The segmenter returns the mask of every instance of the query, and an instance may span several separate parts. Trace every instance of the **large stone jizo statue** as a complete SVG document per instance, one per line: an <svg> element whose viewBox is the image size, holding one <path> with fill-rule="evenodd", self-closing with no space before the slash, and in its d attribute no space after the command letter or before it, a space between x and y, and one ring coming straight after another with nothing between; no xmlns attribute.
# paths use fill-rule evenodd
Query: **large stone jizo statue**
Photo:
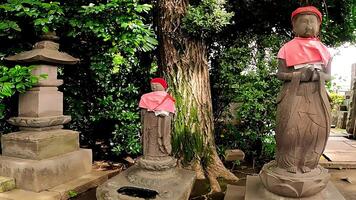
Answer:
<svg viewBox="0 0 356 200"><path fill-rule="evenodd" d="M331 57L327 49L320 41L318 37L322 20L322 15L319 10L312 6L300 7L293 12L291 17L295 38L284 45L278 53L279 65L277 77L284 82L282 88L277 98L277 112L276 141L277 145L276 154L276 160L269 163L264 166L260 174L261 180L267 189L272 192L283 196L294 197L300 197L311 196L319 192L326 187L330 176L325 169L318 165L319 160L325 148L328 139L330 128L330 109L329 98L325 86L325 82L330 80L330 70Z"/></svg>

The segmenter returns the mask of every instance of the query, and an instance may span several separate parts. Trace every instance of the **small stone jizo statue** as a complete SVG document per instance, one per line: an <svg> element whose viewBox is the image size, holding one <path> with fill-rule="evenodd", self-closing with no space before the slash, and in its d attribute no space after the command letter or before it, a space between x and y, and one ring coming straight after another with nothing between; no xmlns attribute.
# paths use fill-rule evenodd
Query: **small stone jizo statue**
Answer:
<svg viewBox="0 0 356 200"><path fill-rule="evenodd" d="M161 78L155 78L150 81L152 92L142 95L139 105L141 109L141 113L143 146L143 153L145 158L154 157L163 157L171 155L171 126L173 115L175 112L175 101L173 97L166 92L168 86L165 80Z"/></svg>

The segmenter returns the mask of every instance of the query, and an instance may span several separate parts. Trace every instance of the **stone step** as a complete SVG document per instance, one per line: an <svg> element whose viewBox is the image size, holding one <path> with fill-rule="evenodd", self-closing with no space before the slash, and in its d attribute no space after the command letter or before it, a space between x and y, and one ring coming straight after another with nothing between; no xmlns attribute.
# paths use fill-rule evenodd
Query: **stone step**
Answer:
<svg viewBox="0 0 356 200"><path fill-rule="evenodd" d="M39 193L23 190L19 189L15 189L7 192L1 193L0 194L0 199L3 200L60 200L60 194L57 192L52 192L44 191Z"/></svg>
<svg viewBox="0 0 356 200"><path fill-rule="evenodd" d="M91 189L96 187L106 181L110 175L117 173L117 170L110 170L102 171L92 170L90 173L68 182L49 189L47 191L37 192L28 191L20 189L16 189L2 193L0 193L0 200L66 200L70 198L70 195L78 194L78 195Z"/></svg>
<svg viewBox="0 0 356 200"><path fill-rule="evenodd" d="M225 153L225 160L228 161L232 161L243 160L245 156L245 154L242 150L238 149L229 149L231 150L226 150Z"/></svg>
<svg viewBox="0 0 356 200"><path fill-rule="evenodd" d="M233 185L228 184L227 186L226 193L224 199L225 200L244 200L245 194L245 186L241 186Z"/></svg>
<svg viewBox="0 0 356 200"><path fill-rule="evenodd" d="M15 179L11 177L6 177L0 176L0 193L12 190L15 188Z"/></svg>
<svg viewBox="0 0 356 200"><path fill-rule="evenodd" d="M87 191L93 188L95 188L103 183L108 180L108 177L112 174L117 172L117 170L99 171L95 171L94 169L91 173L87 174L76 179L63 184L59 185L48 190L50 192L55 192L60 194L60 200L65 200L71 197L73 197L77 195Z"/></svg>

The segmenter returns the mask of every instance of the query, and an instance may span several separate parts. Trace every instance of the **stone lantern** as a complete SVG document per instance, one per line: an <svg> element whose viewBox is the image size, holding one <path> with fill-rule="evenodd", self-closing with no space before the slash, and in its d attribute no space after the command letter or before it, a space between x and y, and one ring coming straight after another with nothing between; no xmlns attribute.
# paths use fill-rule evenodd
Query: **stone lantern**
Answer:
<svg viewBox="0 0 356 200"><path fill-rule="evenodd" d="M75 64L80 60L65 53L59 51L59 44L55 42L59 38L53 34L43 36L41 41L36 43L32 50L20 53L16 55L5 58L6 60L27 65L34 65L33 75L47 74L48 77L39 81L34 87L19 96L18 117L12 117L7 121L11 124L19 127L20 131L7 134L2 136L1 140L2 150L2 156L0 156L0 176L13 177L15 180L17 188L36 192L40 192L61 184L72 180L91 172L92 166L92 153L90 149L79 149L79 133L75 131L63 129L63 125L71 121L71 117L67 115L63 115L63 93L58 90L58 86L64 84L62 80L57 79L57 65L64 65Z"/></svg>

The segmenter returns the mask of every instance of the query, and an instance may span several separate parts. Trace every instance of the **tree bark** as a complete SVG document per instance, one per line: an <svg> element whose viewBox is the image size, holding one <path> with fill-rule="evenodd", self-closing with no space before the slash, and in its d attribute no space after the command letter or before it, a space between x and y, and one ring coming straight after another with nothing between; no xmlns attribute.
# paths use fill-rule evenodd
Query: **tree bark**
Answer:
<svg viewBox="0 0 356 200"><path fill-rule="evenodd" d="M207 47L202 40L196 38L192 38L182 32L181 27L182 19L186 13L189 0L158 0L157 4L158 20L157 19L159 44L159 61L161 69L169 83L173 94L179 95L181 101L176 105L178 114L181 114L185 124L189 124L191 131L201 134L204 142L205 147L210 148L210 161L206 166L202 166L199 160L194 161L192 168L196 170L199 178L206 175L211 184L212 192L222 191L217 181L217 177L222 177L229 180L238 180L238 178L225 168L216 151L213 133L214 128L209 73L209 67L207 57ZM197 115L197 120L192 120L193 115ZM178 113L183 110L185 113Z"/></svg>

